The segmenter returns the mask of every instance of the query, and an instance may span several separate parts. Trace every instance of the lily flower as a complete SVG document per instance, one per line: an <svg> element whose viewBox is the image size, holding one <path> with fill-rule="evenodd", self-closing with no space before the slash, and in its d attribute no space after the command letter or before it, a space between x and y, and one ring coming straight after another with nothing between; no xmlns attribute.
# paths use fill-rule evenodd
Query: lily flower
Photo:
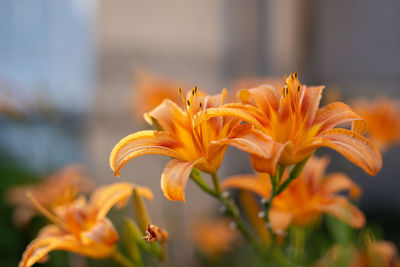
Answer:
<svg viewBox="0 0 400 267"><path fill-rule="evenodd" d="M357 113L361 115L364 119L368 121L369 125L367 134L377 146L381 152L386 151L389 147L400 143L400 109L399 104L397 101L386 98L380 98L373 101L369 101L364 99L360 99L354 102L352 106Z"/></svg>
<svg viewBox="0 0 400 267"><path fill-rule="evenodd" d="M72 202L57 208L53 213L40 204L32 194L28 192L27 196L35 207L53 223L45 226L39 233L36 239L31 242L26 249L19 264L20 267L28 267L45 259L50 251L57 250L63 250L78 253L93 258L108 258L114 251L115 245L119 238L117 232L112 223L106 216L109 210L115 205L120 208L125 205L134 188L141 195L149 199L153 197L152 193L149 189L128 183L115 183L115 184L99 187L93 192L88 203L83 196L78 198Z"/></svg>
<svg viewBox="0 0 400 267"><path fill-rule="evenodd" d="M210 174L215 174L222 162L228 144L244 150L249 151L262 157L268 157L267 150L265 146L268 137L248 125L241 124L241 119L230 116L238 113L257 124L253 118L243 111L234 109L218 109L224 102L227 93L224 89L221 94L213 96L204 95L195 87L190 93L188 98L184 99L181 89L178 89L184 105L184 110L168 99L145 116L147 122L159 129L136 132L120 140L113 149L110 156L110 166L116 176L128 161L139 156L150 154L159 154L173 158L164 169L161 178L161 187L167 199L185 201L184 190L193 167ZM209 115L216 115L216 118L208 118ZM207 111L212 108L212 112Z"/></svg>
<svg viewBox="0 0 400 267"><path fill-rule="evenodd" d="M68 165L55 172L39 184L29 185L23 185L14 187L8 190L6 194L6 198L7 202L16 207L13 216L14 223L18 226L25 226L31 219L38 212L26 196L25 194L28 190L41 205L48 209L52 210L58 207L71 202L75 199L78 193L88 193L93 187L93 183L85 174L83 166L78 164Z"/></svg>
<svg viewBox="0 0 400 267"><path fill-rule="evenodd" d="M362 227L365 223L365 219L363 213L349 202L346 197L338 194L342 191L348 190L351 197L357 198L361 195L361 190L347 175L340 173L333 173L325 176L325 171L329 161L326 157L322 158L311 157L300 176L296 179L281 193L273 198L269 211L268 216L271 227L276 233L282 233L290 224L299 225L307 225L313 223L324 213L331 215L356 228ZM247 175L228 178L221 183L221 189L234 188L250 191L266 199L270 199L271 190L272 186L270 180L264 174L251 176ZM283 183L289 174L284 172L281 183Z"/></svg>
<svg viewBox="0 0 400 267"><path fill-rule="evenodd" d="M361 135L367 128L367 122L361 117L352 111L350 107L341 102L334 102L319 109L319 104L324 86L308 87L299 83L297 72L284 79L284 83L280 89L268 85L264 85L251 89L243 89L238 92L238 97L242 103L235 103L224 105L225 108L243 110L257 120L257 124L247 121L272 139L264 146L269 147L269 156L265 158L252 154L251 158L252 164L256 171L274 174L277 163L285 166L296 164L302 161L319 147L328 147L335 150L360 167L370 175L375 175L380 169L382 165L381 155L370 141ZM352 121L352 130L334 127Z"/></svg>

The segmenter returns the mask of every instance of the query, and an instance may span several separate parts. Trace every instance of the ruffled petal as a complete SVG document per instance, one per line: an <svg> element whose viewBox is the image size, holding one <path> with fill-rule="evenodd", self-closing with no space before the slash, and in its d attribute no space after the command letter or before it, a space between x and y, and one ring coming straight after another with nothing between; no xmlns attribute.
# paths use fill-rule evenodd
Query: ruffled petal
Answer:
<svg viewBox="0 0 400 267"><path fill-rule="evenodd" d="M316 117L313 124L319 124L321 125L318 132L320 133L333 128L338 125L344 123L348 122L352 122L352 130L362 134L366 131L368 127L368 123L361 117L357 114L353 112L351 108L347 105L341 102L335 102L327 105L318 110Z"/></svg>
<svg viewBox="0 0 400 267"><path fill-rule="evenodd" d="M349 203L347 199L344 197L339 196L331 199L322 203L318 207L318 209L328 214L333 216L355 228L362 228L365 224L365 217L363 213L356 207Z"/></svg>
<svg viewBox="0 0 400 267"><path fill-rule="evenodd" d="M239 90L237 94L238 98L242 103L249 104L255 104L266 116L269 120L270 116L271 109L277 111L279 106L280 96L277 90L271 86L267 85L262 85L252 89L245 89Z"/></svg>
<svg viewBox="0 0 400 267"><path fill-rule="evenodd" d="M325 177L324 181L321 189L324 195L332 195L338 193L342 191L347 190L349 191L350 197L357 198L361 197L361 188L355 183L346 175L342 173L333 173Z"/></svg>
<svg viewBox="0 0 400 267"><path fill-rule="evenodd" d="M97 243L112 247L111 246L118 242L119 238L118 234L114 226L111 221L107 218L104 218L99 221L89 230L81 233L81 236Z"/></svg>
<svg viewBox="0 0 400 267"><path fill-rule="evenodd" d="M268 175L259 174L261 175L237 175L229 177L221 182L221 190L225 190L229 188L235 188L253 192L262 197L266 199L270 199L271 189L271 183Z"/></svg>
<svg viewBox="0 0 400 267"><path fill-rule="evenodd" d="M282 144L275 142L272 143L272 147L270 150L270 157L268 158L262 157L255 155L250 155L250 157L251 163L254 169L258 172L264 173L275 174L276 166L280 159L282 154L285 150L286 144Z"/></svg>
<svg viewBox="0 0 400 267"><path fill-rule="evenodd" d="M120 140L114 147L110 156L110 166L116 176L119 176L119 171L127 162L136 157L143 155L154 154L158 154L172 157L182 159L184 156L176 151L180 144L179 141L174 139L168 132L147 130L134 133Z"/></svg>
<svg viewBox="0 0 400 267"><path fill-rule="evenodd" d="M194 162L188 162L175 159L170 161L164 169L162 174L161 181L161 188L164 193L165 197L173 201L185 201L184 191L190 174L192 169L194 165Z"/></svg>
<svg viewBox="0 0 400 267"><path fill-rule="evenodd" d="M322 96L322 92L325 87L326 86L319 86L317 87L307 87L302 91L301 106L301 115L305 121L305 125L309 128L312 124L314 120L316 114L318 110L320 101Z"/></svg>
<svg viewBox="0 0 400 267"><path fill-rule="evenodd" d="M116 183L109 185L102 186L97 189L93 192L91 197L89 206L95 214L96 219L99 220L105 217L106 215L113 206L116 205L119 207L125 206L124 205L132 194L134 187L138 194L146 198L151 200L153 198L153 194L150 189L129 183L120 182L122 183Z"/></svg>
<svg viewBox="0 0 400 267"><path fill-rule="evenodd" d="M305 154L310 153L320 147L328 147L333 149L340 153L352 162L364 170L368 175L376 175L382 166L382 160L381 155L373 144L368 139L353 131L342 129L331 129L320 134L316 137L304 142L301 146L297 148L296 153L301 154Z"/></svg>

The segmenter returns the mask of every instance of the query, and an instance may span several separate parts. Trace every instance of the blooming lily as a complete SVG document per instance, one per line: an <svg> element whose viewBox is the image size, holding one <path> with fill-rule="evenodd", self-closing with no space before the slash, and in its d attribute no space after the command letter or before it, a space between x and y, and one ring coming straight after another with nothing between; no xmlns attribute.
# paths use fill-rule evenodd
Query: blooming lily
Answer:
<svg viewBox="0 0 400 267"><path fill-rule="evenodd" d="M78 193L88 193L93 187L93 183L85 174L83 166L76 164L74 165L68 165L52 174L42 182L38 184L17 186L10 189L6 195L6 199L11 205L15 205L16 208L13 214L13 220L16 225L21 226L26 225L37 212L37 211L30 201L25 197L25 192L29 191L41 205L48 209L53 210L53 209L71 202L75 199Z"/></svg>
<svg viewBox="0 0 400 267"><path fill-rule="evenodd" d="M360 167L370 175L375 175L380 169L382 165L381 155L370 141L361 135L367 128L367 122L351 110L349 106L341 102L334 102L319 109L319 104L324 86L308 87L299 83L297 72L284 79L284 84L280 90L268 85L264 85L251 89L243 89L238 92L238 96L242 103L234 103L223 105L229 109L239 109L246 112L256 120L257 124L247 121L271 138L265 146L269 148L268 157L264 158L254 154L250 156L253 167L259 172L267 172L273 174L278 163L284 166L295 164L303 160L319 147L328 147L335 150ZM352 122L352 130L333 127L347 122ZM241 117L244 121L246 118Z"/></svg>
<svg viewBox="0 0 400 267"><path fill-rule="evenodd" d="M356 228L364 226L365 220L363 213L354 206L348 202L347 198L337 193L348 189L351 197L359 197L361 193L361 189L347 176L341 173L333 173L325 176L325 172L328 162L328 158L321 158L311 157L299 178L295 179L283 192L275 197L272 202L269 211L268 216L272 229L277 232L283 232L290 224L299 225L306 225L312 223L324 213L334 216L343 221ZM272 186L270 180L263 174L261 175L252 177L248 175L231 177L225 180L221 183L221 188L225 189L233 187L253 192L264 198L269 199ZM287 176L287 171L282 178L282 184Z"/></svg>
<svg viewBox="0 0 400 267"><path fill-rule="evenodd" d="M218 109L223 103L227 93L224 89L220 95L207 96L199 92L196 86L185 100L180 89L179 90L184 106L184 111L168 99L145 116L146 121L161 130L147 130L134 133L122 139L113 149L110 156L110 166L115 175L119 175L119 171L128 161L141 155L158 154L168 156L173 158L164 169L161 178L161 187L166 197L171 200L185 200L184 191L187 181L193 167L207 173L214 174L220 166L228 144L250 152L262 157L268 157L267 150L265 146L268 137L248 125L241 124L241 119L229 116L238 113L257 124L257 121L243 111L234 109ZM218 117L211 118L203 118L209 115ZM212 112L207 111L212 108Z"/></svg>
<svg viewBox="0 0 400 267"><path fill-rule="evenodd" d="M368 121L369 125L367 134L373 141L381 151L385 151L389 147L400 143L400 110L399 103L394 100L386 98L380 98L374 101L360 100L355 101L352 106L357 113L361 115L364 119Z"/></svg>
<svg viewBox="0 0 400 267"><path fill-rule="evenodd" d="M115 244L119 238L117 233L112 223L106 216L109 210L115 205L120 208L126 203L134 188L141 195L149 199L153 197L152 193L149 189L128 183L116 183L111 185L103 186L95 190L92 194L89 203L83 196L79 197L71 203L59 207L53 212L49 211L39 203L33 195L28 192L27 195L37 209L53 223L45 226L39 233L36 239L31 242L26 249L19 264L20 267L28 267L46 258L49 252L55 250L64 250L78 253L93 258L107 258L113 253Z"/></svg>

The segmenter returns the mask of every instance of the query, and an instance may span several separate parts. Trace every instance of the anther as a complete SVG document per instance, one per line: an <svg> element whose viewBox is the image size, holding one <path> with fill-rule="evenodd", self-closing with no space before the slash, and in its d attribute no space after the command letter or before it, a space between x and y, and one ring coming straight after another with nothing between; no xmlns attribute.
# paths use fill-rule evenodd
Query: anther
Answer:
<svg viewBox="0 0 400 267"><path fill-rule="evenodd" d="M194 97L195 93L195 89L192 89L192 94Z"/></svg>
<svg viewBox="0 0 400 267"><path fill-rule="evenodd" d="M297 89L299 89L296 91L300 92L300 84Z"/></svg>
<svg viewBox="0 0 400 267"><path fill-rule="evenodd" d="M195 89L194 87L195 91L196 94L198 90L198 89L197 85L195 85Z"/></svg>
<svg viewBox="0 0 400 267"><path fill-rule="evenodd" d="M190 100L187 100L187 105L190 106Z"/></svg>
<svg viewBox="0 0 400 267"><path fill-rule="evenodd" d="M199 104L200 110L202 107L202 102L200 102Z"/></svg>
<svg viewBox="0 0 400 267"><path fill-rule="evenodd" d="M297 70L294 74L294 76L297 80L298 76L298 74Z"/></svg>

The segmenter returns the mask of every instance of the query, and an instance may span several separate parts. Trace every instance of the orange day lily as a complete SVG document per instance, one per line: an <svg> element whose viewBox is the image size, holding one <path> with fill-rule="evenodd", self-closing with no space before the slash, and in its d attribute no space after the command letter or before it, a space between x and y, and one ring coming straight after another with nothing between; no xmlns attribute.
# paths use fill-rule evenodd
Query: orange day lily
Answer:
<svg viewBox="0 0 400 267"><path fill-rule="evenodd" d="M322 158L311 157L300 176L291 183L283 192L276 196L272 201L268 216L271 227L275 232L283 232L290 224L299 225L307 225L315 221L324 213L334 216L343 221L356 228L362 227L365 223L365 219L363 213L349 202L346 197L337 194L342 191L348 190L351 197L359 197L361 193L361 189L347 176L341 173L333 173L325 176L325 171L329 161L326 157ZM233 187L253 192L268 200L271 194L271 182L267 175L262 174L258 176L254 175L234 176L225 180L221 184L221 188L225 189ZM282 183L287 177L287 171L282 178Z"/></svg>
<svg viewBox="0 0 400 267"><path fill-rule="evenodd" d="M23 185L14 187L8 190L6 195L6 199L11 205L15 205L16 208L13 214L13 220L16 225L21 226L26 225L37 212L36 208L32 204L26 196L25 194L28 190L41 205L50 210L71 202L77 196L78 192L87 193L93 188L93 183L85 174L83 166L78 164L65 166L51 175L41 183L32 185Z"/></svg>
<svg viewBox="0 0 400 267"><path fill-rule="evenodd" d="M223 105L229 109L239 109L246 112L257 120L257 124L247 121L271 138L265 145L268 149L268 157L264 158L257 155L251 155L252 164L256 171L274 174L277 163L285 166L295 164L303 160L319 147L328 147L337 151L371 175L375 175L380 169L382 165L381 155L370 141L361 135L367 128L367 122L351 110L349 106L341 102L334 102L319 109L319 104L324 86L308 87L299 83L297 72L284 79L283 89L278 89L268 85L264 85L251 89L243 89L238 92L238 96L242 103L234 103ZM345 122L352 122L352 130L334 127Z"/></svg>
<svg viewBox="0 0 400 267"><path fill-rule="evenodd" d="M239 113L248 120L258 123L252 117L240 110L226 109L219 111L218 107L222 105L227 93L224 89L221 94L213 96L207 96L203 94L195 87L190 93L189 98L185 100L180 89L179 90L185 109L183 110L170 100L166 100L145 116L146 121L160 130L151 130L136 132L122 139L113 149L110 156L110 165L115 174L119 176L119 171L127 162L136 157L149 154L160 154L174 158L167 165L163 171L161 179L161 187L166 197L171 200L179 200L184 201L184 190L189 176L193 167L210 174L215 174L221 164L228 144L264 157L268 156L265 145L267 138L247 124L242 124L240 119L228 115ZM225 115L213 118L207 117L219 114ZM228 140L223 142L216 142L221 139ZM209 112L210 108L214 111Z"/></svg>
<svg viewBox="0 0 400 267"><path fill-rule="evenodd" d="M115 205L118 207L125 205L134 188L141 195L149 199L153 197L152 193L149 189L128 183L115 183L115 184L99 187L92 194L88 203L84 197L79 197L72 202L59 207L53 212L48 210L40 204L32 194L26 193L37 209L53 223L45 226L39 233L36 239L31 242L26 249L19 265L21 267L28 267L46 258L49 252L55 250L64 250L78 253L93 258L107 258L114 252L115 244L119 238L117 233L112 223L106 216L109 210Z"/></svg>
<svg viewBox="0 0 400 267"><path fill-rule="evenodd" d="M389 147L400 143L400 107L397 101L386 98L380 98L373 101L369 101L364 99L360 99L354 102L352 106L356 112L366 120L368 121L369 125L367 134L373 141L381 151L385 151Z"/></svg>

